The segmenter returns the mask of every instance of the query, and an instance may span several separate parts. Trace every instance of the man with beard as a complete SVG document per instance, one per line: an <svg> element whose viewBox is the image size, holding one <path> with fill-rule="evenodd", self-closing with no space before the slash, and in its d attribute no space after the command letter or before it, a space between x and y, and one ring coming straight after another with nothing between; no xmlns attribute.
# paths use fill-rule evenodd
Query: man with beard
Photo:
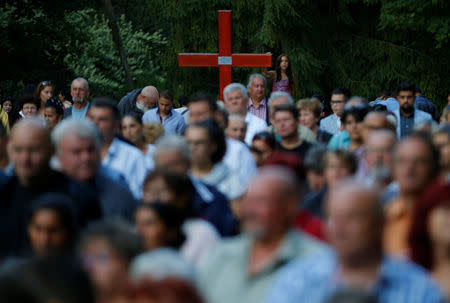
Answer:
<svg viewBox="0 0 450 303"><path fill-rule="evenodd" d="M64 114L64 118L72 117L73 119L78 120L84 119L89 108L90 104L87 99L90 93L88 81L82 77L78 77L72 81L71 88L71 93L73 101L73 107L65 109Z"/></svg>
<svg viewBox="0 0 450 303"><path fill-rule="evenodd" d="M393 111L397 118L397 134L398 138L403 138L408 136L412 134L414 125L417 123L428 120L432 120L431 115L423 111L416 109L414 105L416 97L415 95L416 89L416 85L406 82L402 82L398 87L396 93L396 99L400 107Z"/></svg>
<svg viewBox="0 0 450 303"><path fill-rule="evenodd" d="M283 266L296 257L306 257L318 252L324 247L312 239L291 229L293 223L298 213L298 203L302 194L301 187L294 173L286 168L268 166L260 170L258 176L251 182L242 202L241 210L242 216L242 234L219 245L205 265L200 273L200 288L208 302L216 303L225 302L244 302L248 303L261 302L274 278Z"/></svg>
<svg viewBox="0 0 450 303"><path fill-rule="evenodd" d="M130 92L122 98L117 106L122 118L126 115L131 113L135 113L139 116L142 117L145 112L151 109L156 107L159 96L158 90L153 86L147 86L141 89L136 89Z"/></svg>

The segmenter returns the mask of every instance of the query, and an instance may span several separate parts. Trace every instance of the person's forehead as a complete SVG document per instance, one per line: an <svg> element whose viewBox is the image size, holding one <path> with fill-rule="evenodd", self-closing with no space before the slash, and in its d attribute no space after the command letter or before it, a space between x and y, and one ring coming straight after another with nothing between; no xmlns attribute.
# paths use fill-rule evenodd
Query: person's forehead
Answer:
<svg viewBox="0 0 450 303"><path fill-rule="evenodd" d="M354 211L361 210L374 207L373 203L378 203L376 197L374 193L356 188L340 188L338 183L335 188L330 191L327 201L328 206L328 210L337 209L349 211Z"/></svg>
<svg viewBox="0 0 450 303"><path fill-rule="evenodd" d="M88 115L91 116L96 116L107 117L112 116L112 111L110 108L104 107L91 106L88 112Z"/></svg>
<svg viewBox="0 0 450 303"><path fill-rule="evenodd" d="M227 92L227 97L230 96L234 97L238 97L238 98L242 97L242 93L240 89L235 89L237 90L232 91L228 93Z"/></svg>
<svg viewBox="0 0 450 303"><path fill-rule="evenodd" d="M396 156L399 157L403 156L408 157L428 157L431 152L428 146L423 142L419 140L415 139L411 139L403 142L400 142L396 150Z"/></svg>
<svg viewBox="0 0 450 303"><path fill-rule="evenodd" d="M265 82L264 79L257 77L256 77L252 79L252 85L264 85Z"/></svg>
<svg viewBox="0 0 450 303"><path fill-rule="evenodd" d="M188 107L190 111L211 111L210 107L208 103L208 101L204 100L206 101L200 101L188 104Z"/></svg>
<svg viewBox="0 0 450 303"><path fill-rule="evenodd" d="M72 86L72 88L83 88L85 89L86 87L84 82L82 81L73 81Z"/></svg>
<svg viewBox="0 0 450 303"><path fill-rule="evenodd" d="M332 94L331 99L334 100L341 100L345 98L344 94Z"/></svg>
<svg viewBox="0 0 450 303"><path fill-rule="evenodd" d="M379 115L378 115L372 114L374 115L368 115L364 120L364 124L368 125L369 126L379 126L381 127L387 125L387 123L388 123L386 118Z"/></svg>
<svg viewBox="0 0 450 303"><path fill-rule="evenodd" d="M240 126L242 127L245 126L245 121L244 121L240 119L229 119L228 123L230 127L231 126L235 126L233 127Z"/></svg>
<svg viewBox="0 0 450 303"><path fill-rule="evenodd" d="M286 96L283 96L279 97L271 101L271 107L274 107L280 105L286 104L290 104L289 100Z"/></svg>
<svg viewBox="0 0 450 303"><path fill-rule="evenodd" d="M159 103L172 103L172 101L163 97L160 97L159 99Z"/></svg>
<svg viewBox="0 0 450 303"><path fill-rule="evenodd" d="M410 96L414 95L413 92L414 91L399 91L398 94L400 96Z"/></svg>

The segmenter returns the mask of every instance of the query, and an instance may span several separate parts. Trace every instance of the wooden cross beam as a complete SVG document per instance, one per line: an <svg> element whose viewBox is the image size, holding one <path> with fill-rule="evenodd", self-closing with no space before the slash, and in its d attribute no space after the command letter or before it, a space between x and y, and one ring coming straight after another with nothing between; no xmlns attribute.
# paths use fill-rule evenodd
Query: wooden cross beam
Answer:
<svg viewBox="0 0 450 303"><path fill-rule="evenodd" d="M232 83L232 67L272 67L272 54L232 54L231 33L231 10L219 10L219 53L182 53L178 54L179 66L196 67L219 67L220 89L220 98L223 102L223 90L228 84Z"/></svg>

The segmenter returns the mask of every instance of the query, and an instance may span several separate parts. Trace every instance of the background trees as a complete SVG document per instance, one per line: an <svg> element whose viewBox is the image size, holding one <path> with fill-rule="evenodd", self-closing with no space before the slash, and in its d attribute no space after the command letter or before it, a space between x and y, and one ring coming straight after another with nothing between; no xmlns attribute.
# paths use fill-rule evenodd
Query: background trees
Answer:
<svg viewBox="0 0 450 303"><path fill-rule="evenodd" d="M450 44L450 3L445 0L420 1L408 0L301 0L207 0L178 1L174 0L112 0L135 87L151 83L159 87L172 89L178 94L189 94L200 89L218 94L218 70L214 68L180 68L177 64L177 52L218 52L217 9L232 9L233 52L272 52L274 57L283 52L290 55L296 78L298 98L317 93L327 94L333 87L342 86L349 88L353 94L366 96L373 100L382 89L392 90L400 80L409 80L418 84L429 98L438 104L443 104L450 89ZM61 85L67 85L74 76L82 75L88 78L92 84L93 95L108 94L118 98L128 90L118 51L112 39L111 31L102 10L103 1L25 1L6 2L0 9L1 59L0 85L3 95L19 92L23 84L50 79ZM259 69L234 68L233 81L246 82L249 73Z"/></svg>

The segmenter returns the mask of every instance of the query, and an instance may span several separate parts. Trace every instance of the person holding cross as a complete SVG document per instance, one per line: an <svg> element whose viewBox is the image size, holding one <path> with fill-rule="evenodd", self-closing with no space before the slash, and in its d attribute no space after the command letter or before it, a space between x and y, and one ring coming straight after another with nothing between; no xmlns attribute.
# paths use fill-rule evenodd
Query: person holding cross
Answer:
<svg viewBox="0 0 450 303"><path fill-rule="evenodd" d="M244 117L247 124L247 132L245 138L245 143L250 146L252 142L253 136L257 133L263 131L268 127L266 122L260 118L254 115L247 111L248 103L248 95L247 90L242 84L238 83L233 83L226 86L223 92L225 103L227 109L230 114L236 114Z"/></svg>

